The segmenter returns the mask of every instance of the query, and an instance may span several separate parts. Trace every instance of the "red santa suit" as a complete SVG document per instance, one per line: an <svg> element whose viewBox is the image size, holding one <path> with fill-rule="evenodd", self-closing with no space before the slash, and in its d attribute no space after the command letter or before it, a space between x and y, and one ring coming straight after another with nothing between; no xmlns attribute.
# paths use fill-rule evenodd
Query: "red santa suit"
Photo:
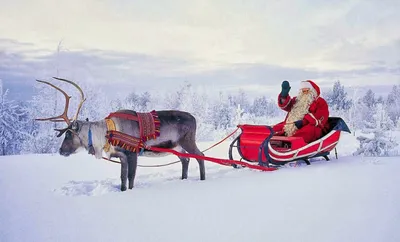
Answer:
<svg viewBox="0 0 400 242"><path fill-rule="evenodd" d="M279 94L278 97L278 106L283 110L288 112L283 122L276 124L273 128L277 135L283 135L297 137L302 137L307 144L320 138L322 135L329 127L328 119L329 115L329 111L327 103L320 95L320 88L311 80L301 82L301 89L297 97L290 98L290 95L283 97ZM297 121L301 120L302 126L298 129L293 122ZM306 93L302 92L303 88L309 88L310 92Z"/></svg>

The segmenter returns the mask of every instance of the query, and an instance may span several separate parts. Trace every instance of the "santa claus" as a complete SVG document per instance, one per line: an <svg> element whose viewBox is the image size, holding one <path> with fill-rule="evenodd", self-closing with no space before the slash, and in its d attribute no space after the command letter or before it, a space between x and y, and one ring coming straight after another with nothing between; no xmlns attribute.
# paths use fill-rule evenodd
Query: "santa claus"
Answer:
<svg viewBox="0 0 400 242"><path fill-rule="evenodd" d="M320 89L311 79L306 81L301 81L300 90L297 96L292 98L290 97L289 92L291 87L288 81L282 82L282 90L278 97L278 106L283 110L288 112L284 121L273 126L273 129L276 133L276 135L281 135L297 137L302 137L307 144L320 138L325 131L329 128L328 119L329 115L329 111L327 103L320 95Z"/></svg>

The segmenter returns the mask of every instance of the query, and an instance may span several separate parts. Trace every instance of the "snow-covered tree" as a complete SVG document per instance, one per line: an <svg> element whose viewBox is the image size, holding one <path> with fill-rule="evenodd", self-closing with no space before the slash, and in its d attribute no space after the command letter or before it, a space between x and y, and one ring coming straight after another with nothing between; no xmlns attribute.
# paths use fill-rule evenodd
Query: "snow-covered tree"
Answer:
<svg viewBox="0 0 400 242"><path fill-rule="evenodd" d="M375 94L370 88L362 98L362 101L363 103L366 107L371 109L374 108L377 103L377 98L376 100Z"/></svg>
<svg viewBox="0 0 400 242"><path fill-rule="evenodd" d="M400 116L395 123L395 129L396 131L400 131Z"/></svg>
<svg viewBox="0 0 400 242"><path fill-rule="evenodd" d="M212 118L213 124L215 129L225 129L225 130L230 128L233 126L232 121L233 116L235 116L231 114L235 114L235 107L230 105L229 106L229 101L225 97L221 91L219 94L219 100L214 103L212 107Z"/></svg>
<svg viewBox="0 0 400 242"><path fill-rule="evenodd" d="M164 94L164 100L163 107L166 109L175 109L180 110L180 109L188 111L190 104L187 104L188 98L191 92L192 85L190 84L186 81L176 92L168 92Z"/></svg>
<svg viewBox="0 0 400 242"><path fill-rule="evenodd" d="M385 108L383 103L378 103L374 111L374 119L376 122L376 126L381 128L382 130L386 131L390 131L395 129L395 124L390 118Z"/></svg>
<svg viewBox="0 0 400 242"><path fill-rule="evenodd" d="M253 103L250 108L249 113L253 114L257 117L271 117L279 115L280 111L281 111L278 106L276 102L277 101L267 99L265 96L261 96L254 99Z"/></svg>
<svg viewBox="0 0 400 242"><path fill-rule="evenodd" d="M58 123L35 121L35 118L52 117L61 114L64 108L65 102L64 96L55 89L43 83L36 83L34 87L35 89L35 94L29 102L28 115L30 119L28 124L29 130L29 135L23 144L22 153L55 153L58 149L62 139L57 138L54 129L62 127L61 125L66 125L63 123ZM55 72L48 70L44 70L44 75L56 76L60 77L60 59L63 49L62 42L60 40L54 53L54 66ZM68 91L65 87L66 83L55 83L55 85Z"/></svg>
<svg viewBox="0 0 400 242"><path fill-rule="evenodd" d="M374 120L374 114L376 109L377 103L377 99L375 98L375 94L370 88L363 97L358 100L357 108L356 112L358 112L357 116L358 115L360 115L361 120L359 124L359 126L361 129L368 126L366 124L372 120Z"/></svg>
<svg viewBox="0 0 400 242"><path fill-rule="evenodd" d="M196 118L197 130L196 135L196 139L200 141L209 141L214 139L213 135L214 130L212 122L210 122L211 111L210 104L212 102L206 90L200 87L195 88L197 89L193 89L193 93L191 95L191 103L192 107L191 114Z"/></svg>
<svg viewBox="0 0 400 242"><path fill-rule="evenodd" d="M343 85L340 84L340 81L336 81L334 84L333 89L326 94L325 97L331 111L336 111L345 110L345 111L349 110L352 104L352 101L348 99L347 94Z"/></svg>
<svg viewBox="0 0 400 242"><path fill-rule="evenodd" d="M57 150L61 141L57 137L54 128L61 127L66 124L61 123L59 124L46 121L35 121L36 118L51 117L61 114L64 107L59 107L63 109L59 111L56 107L61 101L65 104L63 100L58 100L59 97L55 94L58 91L42 83L36 83L34 87L35 89L35 94L29 102L28 114L30 118L29 125L29 137L24 141L22 152L25 153L55 153Z"/></svg>
<svg viewBox="0 0 400 242"><path fill-rule="evenodd" d="M385 102L384 98L382 97L384 96L380 96L376 99L376 103L379 104L384 104Z"/></svg>
<svg viewBox="0 0 400 242"><path fill-rule="evenodd" d="M360 94L359 89L355 89L352 94L351 97L351 101L352 99L351 105L348 111L344 113L344 117L348 122L350 129L350 130L354 131L352 132L355 137L356 134L356 130L360 129L363 125L363 119L362 112L360 112L361 107L363 106L361 101L361 97L362 98Z"/></svg>
<svg viewBox="0 0 400 242"><path fill-rule="evenodd" d="M114 99L113 99L109 101L109 105L111 110L114 111L125 108L123 102L120 98L116 98Z"/></svg>
<svg viewBox="0 0 400 242"><path fill-rule="evenodd" d="M10 150L13 152L10 154L20 154L23 149L23 145L25 141L25 140L29 138L29 134L30 126L29 128L30 119L28 109L29 109L28 104L26 101L14 101L16 105L17 106L15 111L19 116L17 123L15 123L15 127L18 127L18 132L15 133L15 137L10 141Z"/></svg>
<svg viewBox="0 0 400 242"><path fill-rule="evenodd" d="M146 91L146 92L139 94L135 92L130 93L126 99L125 100L127 108L134 110L138 112L147 112L149 109L149 105L151 101L151 97L150 93Z"/></svg>
<svg viewBox="0 0 400 242"><path fill-rule="evenodd" d="M391 91L388 95L386 102L386 109L391 120L395 122L400 119L400 85L394 85Z"/></svg>
<svg viewBox="0 0 400 242"><path fill-rule="evenodd" d="M0 155L7 155L18 154L21 148L21 144L25 138L26 138L27 134L24 130L26 122L26 111L23 106L18 104L15 100L11 100L9 96L9 90L7 89L4 90L3 84L0 78Z"/></svg>
<svg viewBox="0 0 400 242"><path fill-rule="evenodd" d="M87 118L91 121L104 119L109 113L117 110L109 103L113 103L112 102L103 90L96 85L88 82L81 82L83 83L78 83L82 89L84 93L86 100L83 104L79 114L78 119L83 120ZM69 85L69 93L73 94L73 98L71 98L71 103L70 107L71 111L71 115L75 115L77 110L80 99L80 95L78 91Z"/></svg>
<svg viewBox="0 0 400 242"><path fill-rule="evenodd" d="M372 119L364 122L365 128L361 131L365 134L356 138L360 141L360 146L354 154L356 155L373 156L389 156L396 146L398 145L395 139L391 136L391 132L395 127L394 123L389 117L382 103L376 104L374 108L370 110L372 114Z"/></svg>
<svg viewBox="0 0 400 242"><path fill-rule="evenodd" d="M236 109L235 110L235 115L233 119L233 123L237 125L237 124L241 124L242 122L242 118L244 111L244 109L240 106L242 105L238 104Z"/></svg>
<svg viewBox="0 0 400 242"><path fill-rule="evenodd" d="M163 109L173 109L188 112L192 114L196 119L197 127L196 138L203 141L212 139L212 134L214 130L213 123L209 120L213 120L211 103L213 102L207 94L207 90L200 87L195 87L188 82L186 80L178 89L176 92L169 92L164 94L164 98L161 102L157 99L158 100L151 100L149 104L154 109L157 107Z"/></svg>
<svg viewBox="0 0 400 242"><path fill-rule="evenodd" d="M243 89L239 89L237 94L229 94L228 96L229 104L235 107L237 107L239 104L245 112L249 112L250 106L251 106L250 103L248 96L244 90Z"/></svg>
<svg viewBox="0 0 400 242"><path fill-rule="evenodd" d="M373 156L390 156L391 154L394 150L397 145L398 145L395 139L389 135L387 135L384 131L376 129L373 133L371 137L365 136L365 135L357 137L357 138L360 142L360 146L354 154L354 155Z"/></svg>

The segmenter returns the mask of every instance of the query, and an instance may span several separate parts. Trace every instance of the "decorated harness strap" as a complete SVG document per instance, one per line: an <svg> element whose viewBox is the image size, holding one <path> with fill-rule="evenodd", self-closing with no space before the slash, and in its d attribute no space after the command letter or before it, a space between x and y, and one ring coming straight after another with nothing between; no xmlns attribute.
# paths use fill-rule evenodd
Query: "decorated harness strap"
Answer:
<svg viewBox="0 0 400 242"><path fill-rule="evenodd" d="M136 115L132 114L122 113L117 112L111 113L105 119L107 127L107 132L105 137L107 138L107 142L104 147L104 151L107 152L109 151L111 145L120 147L127 150L134 152L139 152L140 149L143 148L146 141L152 139L156 139L160 134L160 121L157 114L155 110L154 110L149 113L142 113L136 112ZM134 137L130 135L117 131L114 121L110 117L115 117L130 120L137 121L139 125L139 129L140 137Z"/></svg>

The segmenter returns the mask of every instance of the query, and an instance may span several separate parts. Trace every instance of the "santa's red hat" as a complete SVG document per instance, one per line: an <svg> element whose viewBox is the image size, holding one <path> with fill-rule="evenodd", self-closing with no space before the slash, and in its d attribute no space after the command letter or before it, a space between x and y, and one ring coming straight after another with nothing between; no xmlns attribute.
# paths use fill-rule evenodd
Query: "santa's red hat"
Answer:
<svg viewBox="0 0 400 242"><path fill-rule="evenodd" d="M307 88L314 89L316 92L318 97L320 94L320 90L319 86L312 81L310 80L306 80L308 81L302 81L300 85L301 90L303 88Z"/></svg>

